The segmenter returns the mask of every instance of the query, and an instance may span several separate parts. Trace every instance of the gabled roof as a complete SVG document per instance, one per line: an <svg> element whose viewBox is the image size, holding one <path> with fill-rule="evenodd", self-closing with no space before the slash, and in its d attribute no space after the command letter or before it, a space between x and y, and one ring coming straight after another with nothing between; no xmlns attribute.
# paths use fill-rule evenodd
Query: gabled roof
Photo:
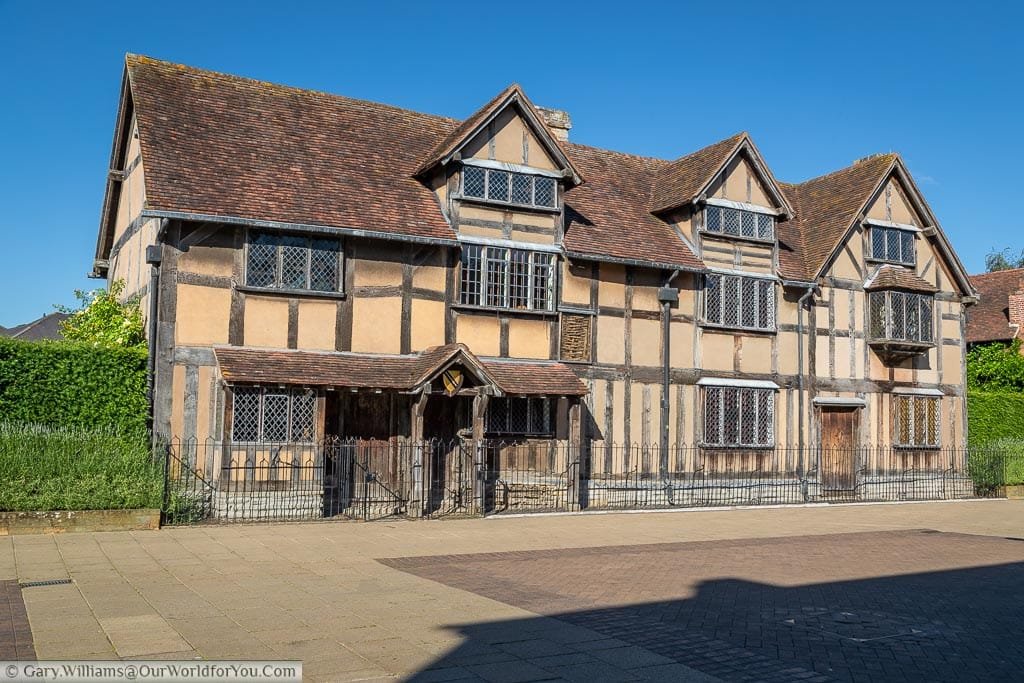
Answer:
<svg viewBox="0 0 1024 683"><path fill-rule="evenodd" d="M655 178L650 208L651 213L663 213L700 200L709 187L732 160L742 153L746 153L763 181L768 192L789 216L793 213L793 209L747 132L742 132L676 160L661 170Z"/></svg>
<svg viewBox="0 0 1024 683"><path fill-rule="evenodd" d="M862 219L870 204L891 176L897 178L906 190L908 200L934 231L932 238L948 264L951 272L965 295L973 295L973 289L963 266L898 154L888 153L869 157L838 171L794 185L782 184L787 194L793 198L797 211L795 218L778 225L780 245L780 270L783 278L810 281L822 274L845 243L858 221ZM789 248L781 248L783 243Z"/></svg>
<svg viewBox="0 0 1024 683"><path fill-rule="evenodd" d="M872 275L865 281L864 290L869 291L887 289L899 289L917 292L935 293L939 290L936 286L920 277L906 267L887 264L878 267Z"/></svg>
<svg viewBox="0 0 1024 683"><path fill-rule="evenodd" d="M1008 312L1010 295L1024 289L1024 267L970 276L971 283L976 289L980 298L978 303L970 308L967 318L966 337L969 343L993 341L1009 341L1022 332L1010 323Z"/></svg>
<svg viewBox="0 0 1024 683"><path fill-rule="evenodd" d="M462 343L429 348L419 353L400 355L342 352L325 352L260 349L221 346L214 349L221 376L228 383L296 384L300 385L408 391L417 390L456 362L470 368L482 383L495 387L501 395L522 395L573 396L587 394L586 388L569 367L561 363L536 361L526 362L492 359L479 359Z"/></svg>
<svg viewBox="0 0 1024 683"><path fill-rule="evenodd" d="M10 328L0 328L0 336L4 336L28 341L55 340L64 339L59 325L69 317L69 313L55 312L45 315L33 321Z"/></svg>
<svg viewBox="0 0 1024 683"><path fill-rule="evenodd" d="M570 184L577 185L583 182L583 178L568 156L565 150L538 114L536 108L527 97L518 84L511 84L490 101L456 127L424 158L423 162L414 173L417 175L423 174L438 165L446 163L485 128L488 123L510 106L515 107L531 127L538 139L563 169L569 172Z"/></svg>

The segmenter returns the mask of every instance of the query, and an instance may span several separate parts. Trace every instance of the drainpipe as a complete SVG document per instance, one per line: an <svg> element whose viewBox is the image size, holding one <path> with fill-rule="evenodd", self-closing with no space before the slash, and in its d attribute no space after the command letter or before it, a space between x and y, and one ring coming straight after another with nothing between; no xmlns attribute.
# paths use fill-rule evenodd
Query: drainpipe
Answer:
<svg viewBox="0 0 1024 683"><path fill-rule="evenodd" d="M797 376L798 398L798 444L799 456L798 469L802 475L804 467L804 448L805 444L804 425L804 317L804 306L806 302L813 294L816 287L816 283L806 283L807 290L798 301L798 321L797 325L798 337L798 361Z"/></svg>
<svg viewBox="0 0 1024 683"><path fill-rule="evenodd" d="M160 223L156 234L155 243L146 247L146 261L151 267L151 277L149 285L149 306L148 325L149 329L148 342L147 394L148 412L148 424L151 434L151 438L155 438L154 430L155 420L155 399L156 361L158 350L158 329L160 274L160 268L162 260L162 242L168 221L164 218Z"/></svg>
<svg viewBox="0 0 1024 683"><path fill-rule="evenodd" d="M669 427L670 405L669 401L671 360L670 355L671 304L678 302L678 290L670 285L679 272L677 268L669 275L664 284L658 291L658 298L662 308L662 361L663 367L661 407L661 420L659 472L663 479L667 474L669 462Z"/></svg>

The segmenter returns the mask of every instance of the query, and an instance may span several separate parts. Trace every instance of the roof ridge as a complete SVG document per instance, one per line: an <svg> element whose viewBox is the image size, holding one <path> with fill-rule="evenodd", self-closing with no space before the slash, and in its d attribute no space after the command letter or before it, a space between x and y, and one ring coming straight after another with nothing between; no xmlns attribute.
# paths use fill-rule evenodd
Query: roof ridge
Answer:
<svg viewBox="0 0 1024 683"><path fill-rule="evenodd" d="M1019 273L1024 277L1024 267L1014 268L1004 269L988 272L971 275L968 276L971 278L987 277L989 276L1000 275L1012 273Z"/></svg>
<svg viewBox="0 0 1024 683"><path fill-rule="evenodd" d="M148 64L174 68L180 71L192 73L196 75L212 75L231 81L288 91L295 94L321 96L345 101L358 104L363 104L395 110L408 114L412 114L458 124L462 119L431 113L374 100L353 97L311 88L305 88L234 74L213 70L132 53L126 53L126 67L131 62L138 64Z"/></svg>
<svg viewBox="0 0 1024 683"><path fill-rule="evenodd" d="M901 156L896 152L889 152L887 153L881 153L875 156L870 156L861 161L855 161L851 164L827 173L794 183L780 181L780 183L795 187L798 187L852 170L871 162L885 158L891 161Z"/></svg>

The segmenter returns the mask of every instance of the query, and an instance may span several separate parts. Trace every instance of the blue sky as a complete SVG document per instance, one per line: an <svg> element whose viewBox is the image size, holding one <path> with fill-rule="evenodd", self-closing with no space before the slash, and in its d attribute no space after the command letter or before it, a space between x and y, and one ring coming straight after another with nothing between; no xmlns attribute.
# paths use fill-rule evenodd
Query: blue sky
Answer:
<svg viewBox="0 0 1024 683"><path fill-rule="evenodd" d="M73 303L72 290L97 286L86 278L93 256L124 55L134 52L202 67L458 117L466 116L510 82L520 82L534 102L570 111L575 141L640 154L674 158L741 130L749 130L779 179L795 182L842 167L871 152L900 151L970 272L981 271L985 253L995 248L1024 246L1017 202L1024 177L1020 136L1024 50L1019 30L1024 12L1017 3L958 2L756 3L467 3L283 3L279 2L61 3L0 0L0 75L4 104L0 109L0 236L0 325L14 325L50 311L55 303Z"/></svg>

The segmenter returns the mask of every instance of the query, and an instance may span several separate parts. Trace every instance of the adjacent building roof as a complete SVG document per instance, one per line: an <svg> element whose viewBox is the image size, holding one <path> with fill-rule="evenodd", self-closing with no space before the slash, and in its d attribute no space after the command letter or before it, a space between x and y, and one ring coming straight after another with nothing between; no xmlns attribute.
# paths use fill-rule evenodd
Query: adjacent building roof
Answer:
<svg viewBox="0 0 1024 683"><path fill-rule="evenodd" d="M903 267L891 265L883 265L866 281L864 286L865 290L899 289L917 292L935 293L939 289L934 285L918 276L912 271Z"/></svg>
<svg viewBox="0 0 1024 683"><path fill-rule="evenodd" d="M517 84L508 87L463 122L386 105L216 73L129 54L126 61L126 108L137 116L147 189L147 215L319 227L393 239L455 243L456 235L432 192L417 175L450 155L491 116L513 102L525 110L534 109ZM567 163L579 184L565 192L565 249L570 257L641 264L656 267L703 270L703 264L674 226L657 215L695 200L733 155L745 148L761 164L748 134L740 133L674 161L630 155L556 140L552 135L541 136ZM779 223L780 273L786 280L814 280L846 235L870 195L894 168L902 168L895 154L877 156L796 186L769 181L780 200L796 217ZM113 219L108 210L101 228L97 259L108 258ZM548 129L538 114L530 117L542 133ZM950 250L954 270L961 268Z"/></svg>
<svg viewBox="0 0 1024 683"><path fill-rule="evenodd" d="M477 358L464 344L452 344L428 349L418 354L398 355L340 352L317 352L286 350L270 350L234 347L216 347L215 354L224 381L235 383L292 384L351 388L413 391L454 363L467 366L485 382L507 395L586 395L587 389L567 365L555 362L530 362Z"/></svg>
<svg viewBox="0 0 1024 683"><path fill-rule="evenodd" d="M968 343L1011 340L1020 334L1019 326L1011 324L1009 312L1009 296L1024 289L1024 269L1012 269L971 276L971 283L977 289L980 301L971 308L967 317L966 336Z"/></svg>
<svg viewBox="0 0 1024 683"><path fill-rule="evenodd" d="M67 313L55 312L43 316L33 321L10 328L0 328L0 336L4 336L29 341L52 340L59 340L63 338L59 324L69 317Z"/></svg>

